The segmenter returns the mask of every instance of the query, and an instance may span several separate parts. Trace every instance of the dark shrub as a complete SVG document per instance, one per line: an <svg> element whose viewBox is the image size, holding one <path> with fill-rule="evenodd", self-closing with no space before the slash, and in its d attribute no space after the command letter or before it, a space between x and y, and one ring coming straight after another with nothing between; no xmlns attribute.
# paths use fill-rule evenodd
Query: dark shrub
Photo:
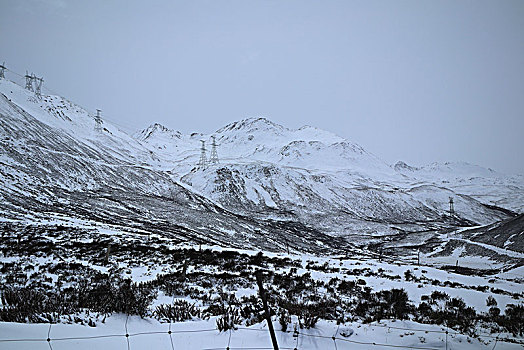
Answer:
<svg viewBox="0 0 524 350"><path fill-rule="evenodd" d="M156 307L154 312L154 316L158 319L167 322L181 322L193 319L193 317L200 317L200 311L195 305L188 302L184 300L176 300L171 304L162 304Z"/></svg>
<svg viewBox="0 0 524 350"><path fill-rule="evenodd" d="M524 332L524 305L520 304L521 305L507 304L505 312L505 326L512 334L522 336Z"/></svg>
<svg viewBox="0 0 524 350"><path fill-rule="evenodd" d="M278 317L279 323L283 332L286 332L287 330L288 324L291 323L291 317L286 309L280 309L278 313Z"/></svg>
<svg viewBox="0 0 524 350"><path fill-rule="evenodd" d="M366 322L379 321L385 318L400 319L407 319L409 315L414 309L404 289L394 289L390 290L385 290L373 293L368 296L363 295L361 300L358 302L354 312L358 316L362 317Z"/></svg>
<svg viewBox="0 0 524 350"><path fill-rule="evenodd" d="M223 315L217 318L216 322L217 328L220 332L229 330L230 329L235 329L235 325L241 324L242 320L239 309L231 307L227 307Z"/></svg>
<svg viewBox="0 0 524 350"><path fill-rule="evenodd" d="M463 332L471 333L474 331L473 329L476 319L476 314L475 310L471 307L467 307L463 299L459 298L452 298L446 302L445 307L446 324L452 328L457 328Z"/></svg>

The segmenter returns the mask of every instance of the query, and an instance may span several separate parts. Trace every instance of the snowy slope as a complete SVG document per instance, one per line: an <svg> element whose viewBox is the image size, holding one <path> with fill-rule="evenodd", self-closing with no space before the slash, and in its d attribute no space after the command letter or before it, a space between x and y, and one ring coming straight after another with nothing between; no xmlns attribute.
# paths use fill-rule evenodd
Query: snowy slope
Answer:
<svg viewBox="0 0 524 350"><path fill-rule="evenodd" d="M69 216L89 221L109 223L147 232L161 232L180 241L194 240L226 245L246 246L258 246L272 249L284 245L277 237L287 234L297 238L296 246L306 249L317 249L304 238L313 235L329 245L334 244L333 240L319 232L305 227L299 231L295 228L295 224L258 222L251 218L232 213L189 188L174 181L168 172L162 170L162 163L154 153L126 134L105 122L103 130L95 130L94 120L86 111L56 96L44 96L40 101L19 86L6 81L0 81L0 183L2 187L0 194L2 219L35 221L58 216Z"/></svg>
<svg viewBox="0 0 524 350"><path fill-rule="evenodd" d="M119 161L134 164L142 164L155 165L159 163L150 151L143 147L127 134L105 120L102 125L102 131L96 131L94 116L87 111L60 96L44 95L42 99L36 99L33 93L7 80L0 80L0 91L8 100L31 116L47 126L61 131L67 134L72 138L99 152L112 156Z"/></svg>
<svg viewBox="0 0 524 350"><path fill-rule="evenodd" d="M426 170L392 167L358 145L329 132L308 126L294 130L274 123L264 118L251 118L232 123L209 135L198 133L186 135L155 124L131 137L106 121L98 130L93 116L80 107L58 96L45 96L41 99L15 84L2 79L0 86L1 138L0 179L5 189L0 195L7 204L3 209L8 217L16 217L31 207L40 213L51 209L96 217L100 220L120 220L120 224L131 222L142 227L151 221L169 223L184 231L184 238L193 230L206 237L218 230L223 233L222 241L252 242L256 232L266 232L268 224L279 227L277 235L291 232L295 235L316 235L322 242L329 239L321 234L345 236L393 235L400 231L438 230L463 225L483 225L509 218L508 212L483 206L476 196L467 194L443 183L435 184L429 175L411 176L407 172L426 174L444 173L444 170ZM211 136L215 135L220 162L204 169L196 166L200 156L201 139L206 141L209 158ZM456 216L450 216L446 210L449 196L456 199ZM277 238L272 240L258 238L260 242L282 245ZM513 207L518 207L519 190L513 193ZM490 183L489 173L476 176ZM315 245L316 240L299 243Z"/></svg>
<svg viewBox="0 0 524 350"><path fill-rule="evenodd" d="M284 166L298 167L308 169L352 169L359 168L367 171L374 170L389 175L394 175L394 171L385 163L359 146L332 133L308 126L295 130L289 129L263 118L248 118L238 122L234 122L218 130L213 134L216 138L220 159L225 162L245 160L274 163ZM208 153L211 142L211 135L196 133L189 135L183 135L179 131L171 130L159 124L154 124L146 129L135 134L134 137L152 150L157 152L164 160L177 164L196 165L200 157L200 140L206 141Z"/></svg>
<svg viewBox="0 0 524 350"><path fill-rule="evenodd" d="M508 209L518 213L524 213L524 176L520 175L506 175L491 169L485 168L464 162L433 163L419 168L410 166L403 162L398 162L394 167L397 172L405 176L406 181L423 183L446 187L457 193L468 195L484 203L493 205Z"/></svg>
<svg viewBox="0 0 524 350"><path fill-rule="evenodd" d="M9 288L32 287L32 291L51 296L56 292L71 296L69 289L97 285L105 278L129 278L137 282L148 282L142 288L154 288L156 292L149 304L144 319L132 313L129 317L119 311L108 315L92 310L64 310L58 315L48 316L55 321L50 327L44 319L35 324L0 322L0 347L8 349L36 349L48 347L46 339L50 338L53 349L102 347L127 348L127 340L133 349L139 347L170 348L171 337L176 349L241 348L271 348L266 322L260 317L261 307L258 301L254 270L263 269L272 272L265 277L267 289L271 295L270 306L275 311L290 308L290 318L286 323L288 332L283 332L278 313L272 318L281 348L320 349L334 349L332 336L336 335L337 349L372 349L379 343L399 348L414 346L419 348L492 349L498 335L500 348L519 348L520 344L511 345L509 337L521 343L523 338L498 328L489 318L484 322L481 317L490 310L485 300L492 296L500 309L522 302L522 268L488 276L462 275L427 266L425 260L420 267L412 261L400 260L394 257L382 262L364 255L321 257L305 254L268 253L260 255L257 250L241 250L205 245L200 252L196 246L174 245L169 238L153 235L147 242L128 232L115 231L100 234L94 227L84 228L6 224L1 226L0 245L5 256L0 257L0 293ZM389 316L370 323L358 312L360 300L374 300L369 294L393 289L404 289L410 304L420 306L434 292L444 293L453 298L459 298L479 315L479 321L471 325L468 332L440 320L422 320L414 317L421 314L412 307L410 317L402 320ZM309 304L324 303L326 309L338 309L337 315L320 311L319 322L311 328L299 326L300 311L285 303L298 297ZM193 305L202 312L182 320L167 320L154 312L157 306L170 304L181 298ZM220 304L241 308L246 312L236 322L237 328L229 332L218 332L216 320L223 314ZM118 248L113 251L107 265L99 251L108 241ZM1 342L7 339L35 339L30 342ZM13 307L12 298L6 298L6 305ZM10 317L15 313L0 313L0 317ZM88 327L87 320L96 323L96 327ZM86 293L97 302L96 294ZM18 247L12 243L20 236ZM293 334L295 325L299 335Z"/></svg>
<svg viewBox="0 0 524 350"><path fill-rule="evenodd" d="M474 196L466 196L442 184L436 185L428 181L424 182L414 176L409 177L396 167L391 167L358 145L329 132L308 126L293 130L274 123L264 118L249 118L228 125L209 135L197 133L185 135L156 124L136 134L135 138L158 154L166 164L171 164L176 178L189 185L200 193L222 204L228 209L250 215L283 218L295 218L325 232L338 235L359 234L370 232L393 234L401 226L414 224L427 229L456 224L488 224L509 217L503 212L484 207ZM206 140L209 157L211 137L215 135L220 162L205 169L196 166L200 158L200 140ZM457 198L458 222L447 216L449 196Z"/></svg>

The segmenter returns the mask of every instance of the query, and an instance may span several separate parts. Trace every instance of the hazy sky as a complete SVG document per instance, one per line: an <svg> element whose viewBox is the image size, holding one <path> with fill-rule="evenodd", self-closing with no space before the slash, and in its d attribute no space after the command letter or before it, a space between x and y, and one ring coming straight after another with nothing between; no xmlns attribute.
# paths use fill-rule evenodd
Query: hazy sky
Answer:
<svg viewBox="0 0 524 350"><path fill-rule="evenodd" d="M23 74L26 69L44 77L44 85L92 110L100 108L108 118L133 129L144 128L155 121L183 132L212 132L230 122L251 116L262 116L294 129L306 124L332 131L355 142L390 163L400 160L416 165L439 161L466 161L510 173L524 171L524 1L443 1L292 1L288 0L194 1L138 1L0 0L0 62L5 60L7 67Z"/></svg>

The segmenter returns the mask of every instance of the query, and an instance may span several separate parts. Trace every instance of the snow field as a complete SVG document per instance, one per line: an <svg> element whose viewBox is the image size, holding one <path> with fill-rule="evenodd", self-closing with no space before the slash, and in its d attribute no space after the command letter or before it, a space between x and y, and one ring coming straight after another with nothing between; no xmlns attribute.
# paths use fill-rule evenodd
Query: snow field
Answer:
<svg viewBox="0 0 524 350"><path fill-rule="evenodd" d="M53 350L69 349L84 350L97 348L104 349L182 349L186 350L227 349L273 349L266 322L250 327L240 327L236 330L219 333L215 326L215 318L205 321L196 321L168 324L154 320L117 314L107 318L106 322L94 328L78 325L50 324L32 324L0 323L0 348L4 350L48 350L49 346L46 340L49 336ZM280 349L296 349L300 350L385 349L399 347L406 349L444 349L446 345L445 328L406 321L386 322L366 325L355 323L337 325L332 322L320 321L314 329L298 329L298 335L292 330L283 333L275 320L274 325ZM492 349L496 340L492 337L471 338L451 331L447 336L447 348L458 350ZM497 349L521 349L522 345L498 341ZM26 341L4 341L9 339L26 339Z"/></svg>

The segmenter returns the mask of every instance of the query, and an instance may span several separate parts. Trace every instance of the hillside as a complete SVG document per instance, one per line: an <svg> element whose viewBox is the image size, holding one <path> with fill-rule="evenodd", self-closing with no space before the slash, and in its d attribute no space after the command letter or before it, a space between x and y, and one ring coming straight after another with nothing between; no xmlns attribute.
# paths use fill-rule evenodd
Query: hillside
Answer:
<svg viewBox="0 0 524 350"><path fill-rule="evenodd" d="M440 186L449 188L458 193L468 195L486 204L492 205L511 210L517 213L524 213L524 179L523 175L506 175L491 169L485 168L465 162L456 162L434 163L419 168L410 166L403 162L398 162L394 167L396 171L405 176L408 181L434 184Z"/></svg>
<svg viewBox="0 0 524 350"><path fill-rule="evenodd" d="M481 276L467 276L391 256L373 260L366 252L324 257L306 254L268 253L203 245L174 244L172 239L161 234L153 234L146 240L131 232L90 227L67 227L48 224L5 223L0 225L0 348L5 349L26 349L67 348L90 349L96 346L122 348L152 347L197 350L213 348L272 348L255 281L255 270L263 271L279 346L309 350L334 348L333 339L339 349L409 348L426 349L491 349L495 346L505 349L517 349L522 347L522 287L522 267L507 272Z"/></svg>
<svg viewBox="0 0 524 350"><path fill-rule="evenodd" d="M263 118L250 118L224 126L211 135L196 133L186 135L156 124L141 132L135 134L135 138L159 156L167 164L171 164L174 178L190 186L195 190L230 210L252 216L298 220L314 227L320 231L339 236L360 236L370 232L386 234L393 234L399 230L419 230L438 229L460 225L483 225L508 218L508 213L493 206L487 207L473 195L454 190L439 181L422 180L414 175L410 177L397 167L392 167L359 146L331 133L307 126L296 130L289 129ZM200 140L207 141L207 153L209 157L211 137L215 135L220 163L204 168L196 166L200 157ZM448 216L449 197L455 198L456 217ZM512 208L520 207L521 200L518 194L524 192L524 187L515 193ZM477 183L474 187L483 191L493 191L488 183ZM439 171L434 171L434 178L438 178ZM507 192L511 191L509 184Z"/></svg>
<svg viewBox="0 0 524 350"><path fill-rule="evenodd" d="M372 237L394 235L400 232L449 229L457 226L486 225L511 217L511 212L485 203L508 204L511 209L520 208L522 188L517 178L509 178L478 167L464 166L454 173L451 166L419 169L407 166L390 166L360 146L329 132L309 126L294 130L261 118L251 118L232 123L214 132L220 162L204 168L196 166L200 155L200 140L207 141L209 154L210 135L196 133L185 135L156 124L130 137L107 121L97 128L94 117L80 107L58 96L45 96L40 100L16 84L2 79L0 83L2 123L2 158L0 169L5 190L1 195L6 204L1 210L11 219L60 215L127 226L146 232L166 231L182 240L211 241L250 247L256 242L272 248L283 247L281 235L291 235L287 241L296 241L295 246L314 250L320 248L316 242L339 246L331 237L340 237L357 244L367 244ZM497 199L493 194L504 184L508 186L502 193L512 192L512 197ZM474 171L478 174L469 181L470 187L456 185ZM442 174L456 174L458 181L449 180L435 181ZM455 215L449 215L447 202L451 196L455 201ZM475 193L458 191L462 188L475 189ZM499 181L494 190L490 185L494 178ZM312 240L301 237L309 235L319 238ZM491 199L478 194L491 193ZM265 237L258 240L259 232Z"/></svg>
<svg viewBox="0 0 524 350"><path fill-rule="evenodd" d="M311 126L292 130L263 118L251 118L229 124L210 135L195 133L188 136L158 124L129 136L107 121L98 126L90 113L59 96L44 96L40 99L10 81L0 80L0 314L0 347L8 349L113 346L202 349L211 347L268 348L267 326L257 294L255 271L263 271L279 342L284 348L323 349L338 346L425 348L490 349L496 346L512 349L522 347L522 305L523 219L511 212L521 207L521 177L510 177L467 164L434 165L421 169L402 163L390 166L357 144ZM201 139L209 142L212 135L217 140L220 163L198 166ZM455 213L448 212L449 198L454 198Z"/></svg>
<svg viewBox="0 0 524 350"><path fill-rule="evenodd" d="M229 211L173 180L167 172L160 170L162 164L153 153L109 123L104 123L103 130L96 130L93 118L79 107L57 97L46 96L40 101L19 86L6 81L0 81L0 112L0 146L2 157L0 161L0 181L3 190L0 194L3 205L0 209L3 220L20 220L61 222L68 225L79 223L86 225L112 225L144 235L160 232L173 238L178 242L189 241L205 242L233 246L256 246L269 249L283 248L284 244L279 237L285 234L297 249L320 249L308 244L308 235L314 235L316 241L323 242L328 246L336 243L330 237L298 223L258 221Z"/></svg>

